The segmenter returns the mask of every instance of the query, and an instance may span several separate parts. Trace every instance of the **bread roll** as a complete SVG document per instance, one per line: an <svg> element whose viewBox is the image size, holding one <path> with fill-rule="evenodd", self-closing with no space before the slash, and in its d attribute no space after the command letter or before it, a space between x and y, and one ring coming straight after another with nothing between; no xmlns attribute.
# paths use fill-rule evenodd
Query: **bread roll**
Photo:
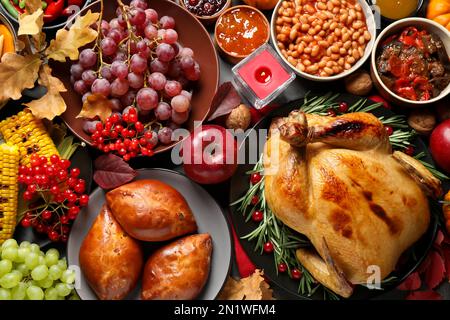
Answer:
<svg viewBox="0 0 450 320"><path fill-rule="evenodd" d="M162 182L155 180L139 180L114 189L106 194L107 203L114 216L127 233L134 238L145 241L164 241L194 232L198 229L191 210L183 196L176 190L172 187Z"/></svg>
<svg viewBox="0 0 450 320"><path fill-rule="evenodd" d="M139 242L128 236L114 218L106 205L103 205L101 211L83 242L79 254L80 266L89 285L101 300L119 300L125 298L135 287L140 275L143 264L143 257L141 248Z"/></svg>
<svg viewBox="0 0 450 320"><path fill-rule="evenodd" d="M150 257L145 265L143 279L141 296L143 300L191 300L196 298L201 292L209 276L212 248L212 241L209 234L198 234L185 237L163 247L158 250Z"/></svg>

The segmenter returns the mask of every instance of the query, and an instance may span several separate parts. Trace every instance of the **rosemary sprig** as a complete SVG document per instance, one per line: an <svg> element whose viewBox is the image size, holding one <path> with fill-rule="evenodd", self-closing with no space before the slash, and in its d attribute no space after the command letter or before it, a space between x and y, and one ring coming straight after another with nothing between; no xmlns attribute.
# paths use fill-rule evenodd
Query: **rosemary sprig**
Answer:
<svg viewBox="0 0 450 320"><path fill-rule="evenodd" d="M426 155L425 152L420 152L420 153L414 156L414 158L421 162L433 175L442 181L446 180L450 180L450 177L441 172L433 165L423 160L423 159Z"/></svg>

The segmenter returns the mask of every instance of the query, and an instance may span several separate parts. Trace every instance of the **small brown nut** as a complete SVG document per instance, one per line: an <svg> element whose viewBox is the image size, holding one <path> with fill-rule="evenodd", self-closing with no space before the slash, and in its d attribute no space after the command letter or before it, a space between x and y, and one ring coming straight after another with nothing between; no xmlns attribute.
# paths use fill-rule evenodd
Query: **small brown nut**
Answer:
<svg viewBox="0 0 450 320"><path fill-rule="evenodd" d="M251 113L249 108L244 104L239 105L239 106L232 110L232 112L227 116L226 121L226 127L229 129L235 129L233 130L240 129L245 130L250 126L251 120Z"/></svg>
<svg viewBox="0 0 450 320"><path fill-rule="evenodd" d="M418 109L412 111L408 117L408 123L414 130L423 135L427 135L431 134L437 123L435 114L431 110L425 109Z"/></svg>
<svg viewBox="0 0 450 320"><path fill-rule="evenodd" d="M368 73L364 71L360 71L362 72L357 72L349 76L345 79L345 86L347 91L352 94L362 96L369 94L372 89L373 85L372 79Z"/></svg>

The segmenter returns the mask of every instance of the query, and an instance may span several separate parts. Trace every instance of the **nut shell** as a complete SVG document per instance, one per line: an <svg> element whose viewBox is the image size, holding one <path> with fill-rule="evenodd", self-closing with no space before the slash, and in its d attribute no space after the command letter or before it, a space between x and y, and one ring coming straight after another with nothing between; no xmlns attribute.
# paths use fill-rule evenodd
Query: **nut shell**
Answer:
<svg viewBox="0 0 450 320"><path fill-rule="evenodd" d="M371 78L369 74L366 72L360 71L362 72L357 72L349 76L345 79L345 84L346 90L350 93L355 95L362 96L368 95L371 91L373 87L373 83Z"/></svg>
<svg viewBox="0 0 450 320"><path fill-rule="evenodd" d="M246 130L250 125L251 121L251 113L249 109L245 104L242 104L237 107L231 111L231 113L227 116L226 121L226 128L231 129L237 130L238 129Z"/></svg>

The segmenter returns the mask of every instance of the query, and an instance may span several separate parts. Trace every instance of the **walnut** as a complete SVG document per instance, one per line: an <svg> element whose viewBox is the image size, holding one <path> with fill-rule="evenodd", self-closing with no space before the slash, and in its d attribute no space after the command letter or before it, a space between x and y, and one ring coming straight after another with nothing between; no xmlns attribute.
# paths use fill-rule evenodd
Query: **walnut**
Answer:
<svg viewBox="0 0 450 320"><path fill-rule="evenodd" d="M408 124L415 130L420 134L424 135L428 135L432 132L435 127L437 123L435 114L431 111L427 109L416 109L418 110L413 110L410 114L408 118Z"/></svg>
<svg viewBox="0 0 450 320"><path fill-rule="evenodd" d="M232 112L227 116L226 121L226 127L229 129L240 129L245 130L250 126L251 120L251 113L249 107L244 104L240 104L239 106L232 110Z"/></svg>
<svg viewBox="0 0 450 320"><path fill-rule="evenodd" d="M373 84L372 80L370 76L367 72L361 71L353 74L349 76L345 79L345 86L347 91L352 94L360 96L364 96L370 93L371 89L372 91Z"/></svg>

